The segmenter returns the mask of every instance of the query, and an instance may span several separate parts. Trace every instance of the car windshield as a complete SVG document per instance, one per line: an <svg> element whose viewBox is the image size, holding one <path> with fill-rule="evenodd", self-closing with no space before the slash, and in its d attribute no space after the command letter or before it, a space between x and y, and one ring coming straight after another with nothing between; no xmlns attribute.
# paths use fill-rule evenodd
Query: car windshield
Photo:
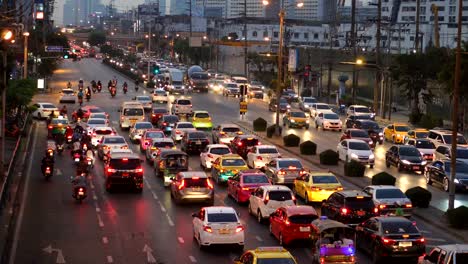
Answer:
<svg viewBox="0 0 468 264"><path fill-rule="evenodd" d="M350 208L357 209L363 208L367 209L374 208L374 204L371 197L369 196L365 196L363 197L349 197L345 198L346 205L345 206Z"/></svg>
<svg viewBox="0 0 468 264"><path fill-rule="evenodd" d="M349 142L349 149L358 150L370 150L370 148L368 144L364 142Z"/></svg>
<svg viewBox="0 0 468 264"><path fill-rule="evenodd" d="M452 142L452 135L443 135L443 137L446 145L447 144L451 144ZM457 138L457 144L468 144L464 137L460 135L458 135Z"/></svg>
<svg viewBox="0 0 468 264"><path fill-rule="evenodd" d="M246 138L241 140L243 144L245 144L247 146L254 146L258 144L258 139L254 138Z"/></svg>
<svg viewBox="0 0 468 264"><path fill-rule="evenodd" d="M42 104L43 108L52 109L52 108L56 108L54 105L50 104L43 104L43 106Z"/></svg>
<svg viewBox="0 0 468 264"><path fill-rule="evenodd" d="M106 115L105 114L101 114L99 113L97 114L93 114L89 117L92 118L96 118L107 119Z"/></svg>
<svg viewBox="0 0 468 264"><path fill-rule="evenodd" d="M296 263L293 259L289 258L257 258L257 264L294 264Z"/></svg>
<svg viewBox="0 0 468 264"><path fill-rule="evenodd" d="M172 115L165 115L167 116L163 116L163 118L164 122L173 123L175 123L179 121L179 120L178 116Z"/></svg>
<svg viewBox="0 0 468 264"><path fill-rule="evenodd" d="M235 82L241 84L249 83L246 81L248 80L243 79L236 79Z"/></svg>
<svg viewBox="0 0 468 264"><path fill-rule="evenodd" d="M197 118L208 118L210 117L208 113L200 112L202 113L196 113L194 116Z"/></svg>
<svg viewBox="0 0 468 264"><path fill-rule="evenodd" d="M456 165L456 172L459 173L464 174L468 174L468 164L461 162L457 162ZM445 171L448 173L450 173L451 169L451 165L450 162L445 162Z"/></svg>
<svg viewBox="0 0 468 264"><path fill-rule="evenodd" d="M200 187L205 188L209 186L208 183L209 179L205 178L195 177L191 178L184 178L184 185L187 187Z"/></svg>
<svg viewBox="0 0 468 264"><path fill-rule="evenodd" d="M189 100L178 100L177 103L179 105L191 105L191 101Z"/></svg>
<svg viewBox="0 0 468 264"><path fill-rule="evenodd" d="M63 124L61 125L66 125L68 124L68 120L66 119L53 119L52 122L52 124L56 125Z"/></svg>
<svg viewBox="0 0 468 264"><path fill-rule="evenodd" d="M242 159L223 159L221 163L222 166L243 166L245 165L245 161Z"/></svg>
<svg viewBox="0 0 468 264"><path fill-rule="evenodd" d="M146 138L163 138L165 137L163 132L148 132L144 135L146 135Z"/></svg>
<svg viewBox="0 0 468 264"><path fill-rule="evenodd" d="M427 132L415 132L416 139L417 138L427 138L429 133Z"/></svg>
<svg viewBox="0 0 468 264"><path fill-rule="evenodd" d="M409 220L404 222L398 221L392 222L394 221L383 221L382 224L382 229L384 234L418 234L419 232L415 225L410 221Z"/></svg>
<svg viewBox="0 0 468 264"><path fill-rule="evenodd" d="M304 103L315 103L318 101L314 98L304 98Z"/></svg>
<svg viewBox="0 0 468 264"><path fill-rule="evenodd" d="M362 130L352 130L350 131L351 137L363 138L367 138L369 137L367 132L366 132Z"/></svg>
<svg viewBox="0 0 468 264"><path fill-rule="evenodd" d="M192 132L194 133L189 133L188 136L188 138L193 139L206 139L206 134L203 132Z"/></svg>
<svg viewBox="0 0 468 264"><path fill-rule="evenodd" d="M391 199L406 198L405 194L399 189L376 189L375 194L376 192L376 198L379 199Z"/></svg>
<svg viewBox="0 0 468 264"><path fill-rule="evenodd" d="M275 148L259 148L258 151L259 154L277 154L278 152L279 151Z"/></svg>
<svg viewBox="0 0 468 264"><path fill-rule="evenodd" d="M177 128L194 128L194 127L192 123L179 123L177 126Z"/></svg>
<svg viewBox="0 0 468 264"><path fill-rule="evenodd" d="M457 157L456 158L464 159L468 159L468 149L457 149L457 155L456 153Z"/></svg>
<svg viewBox="0 0 468 264"><path fill-rule="evenodd" d="M168 113L168 110L164 109L155 108L157 109L153 109L153 113L156 114L163 114Z"/></svg>
<svg viewBox="0 0 468 264"><path fill-rule="evenodd" d="M107 138L104 140L104 144L124 144L126 143L124 138L122 137L110 137L112 138Z"/></svg>
<svg viewBox="0 0 468 264"><path fill-rule="evenodd" d="M292 200L292 194L290 191L282 190L273 190L269 192L268 195L269 200L280 201L285 201Z"/></svg>
<svg viewBox="0 0 468 264"><path fill-rule="evenodd" d="M262 91L262 88L261 87L257 87L253 86L255 87L250 87L250 90L253 91Z"/></svg>
<svg viewBox="0 0 468 264"><path fill-rule="evenodd" d="M291 112L291 116L293 117L306 118L306 116L304 112Z"/></svg>
<svg viewBox="0 0 468 264"><path fill-rule="evenodd" d="M150 123L136 123L135 125L135 129L148 129L153 128L152 124Z"/></svg>
<svg viewBox="0 0 468 264"><path fill-rule="evenodd" d="M337 114L331 113L328 113L324 114L324 119L335 120L339 119L339 116Z"/></svg>
<svg viewBox="0 0 468 264"><path fill-rule="evenodd" d="M239 132L240 130L240 128L236 127L224 127L223 129L222 127L222 132L233 133Z"/></svg>
<svg viewBox="0 0 468 264"><path fill-rule="evenodd" d="M170 148L174 147L174 143L169 141L155 141L157 142L153 142L153 147L160 148Z"/></svg>
<svg viewBox="0 0 468 264"><path fill-rule="evenodd" d="M361 123L361 127L362 129L366 129L379 130L380 129L377 123L371 122L363 122Z"/></svg>
<svg viewBox="0 0 468 264"><path fill-rule="evenodd" d="M416 143L416 148L427 149L434 149L436 148L433 142L432 142L428 140L417 140Z"/></svg>
<svg viewBox="0 0 468 264"><path fill-rule="evenodd" d="M281 98L279 102L280 106L282 103L283 105L287 105L288 103L286 99L282 98Z"/></svg>
<svg viewBox="0 0 468 264"><path fill-rule="evenodd" d="M110 162L109 166L116 169L121 170L134 170L140 167L141 165L141 161L138 159L132 159L128 158L130 159L111 159Z"/></svg>
<svg viewBox="0 0 468 264"><path fill-rule="evenodd" d="M412 147L401 147L399 150L399 154L402 156L420 156L420 153L416 148Z"/></svg>
<svg viewBox="0 0 468 264"><path fill-rule="evenodd" d="M104 113L104 111L102 109L98 108L90 108L89 111L91 113Z"/></svg>
<svg viewBox="0 0 468 264"><path fill-rule="evenodd" d="M308 214L310 215L293 215L288 217L288 218L291 223L298 224L312 224L310 223L318 218L318 216L313 214Z"/></svg>
<svg viewBox="0 0 468 264"><path fill-rule="evenodd" d="M208 221L208 222L213 223L227 222L225 223L233 222L238 222L238 219L236 214L232 213L209 213L208 215L207 213Z"/></svg>
<svg viewBox="0 0 468 264"><path fill-rule="evenodd" d="M316 175L312 176L313 183L318 184L337 184L339 183L336 177L334 176L327 175L321 176L314 176Z"/></svg>
<svg viewBox="0 0 468 264"><path fill-rule="evenodd" d="M210 149L210 153L217 155L223 155L231 153L230 149L226 147L227 148L223 147L218 147L216 148L212 148Z"/></svg>
<svg viewBox="0 0 468 264"><path fill-rule="evenodd" d="M167 157L167 161L166 163L168 168L184 168L188 167L188 161L186 156L185 155L173 154L169 154Z"/></svg>
<svg viewBox="0 0 468 264"><path fill-rule="evenodd" d="M89 119L87 123L89 125L101 125L106 124L106 120L102 119Z"/></svg>
<svg viewBox="0 0 468 264"><path fill-rule="evenodd" d="M317 109L331 109L328 105L322 104L318 104L317 107Z"/></svg>
<svg viewBox="0 0 468 264"><path fill-rule="evenodd" d="M65 95L73 95L74 93L74 91L72 90L64 90L61 92Z"/></svg>
<svg viewBox="0 0 468 264"><path fill-rule="evenodd" d="M354 108L356 113L371 113L369 109L370 108L364 107L356 107Z"/></svg>
<svg viewBox="0 0 468 264"><path fill-rule="evenodd" d="M126 108L124 111L124 116L139 116L143 115L143 109L135 108Z"/></svg>
<svg viewBox="0 0 468 264"><path fill-rule="evenodd" d="M264 183L269 183L269 181L266 175L244 175L243 178L243 183L247 184Z"/></svg>
<svg viewBox="0 0 468 264"><path fill-rule="evenodd" d="M150 101L152 100L148 97L146 96L139 96L138 98L137 96L137 101Z"/></svg>
<svg viewBox="0 0 468 264"><path fill-rule="evenodd" d="M158 96L167 96L166 92L164 91L155 91L154 94Z"/></svg>
<svg viewBox="0 0 468 264"><path fill-rule="evenodd" d="M409 131L409 127L407 126L395 126L395 131L402 132L407 132Z"/></svg>
<svg viewBox="0 0 468 264"><path fill-rule="evenodd" d="M298 160L281 160L277 162L279 163L278 164L279 168L287 168L291 167L296 168L301 168L303 167L300 161Z"/></svg>
<svg viewBox="0 0 468 264"><path fill-rule="evenodd" d="M227 88L238 88L237 84L227 84Z"/></svg>

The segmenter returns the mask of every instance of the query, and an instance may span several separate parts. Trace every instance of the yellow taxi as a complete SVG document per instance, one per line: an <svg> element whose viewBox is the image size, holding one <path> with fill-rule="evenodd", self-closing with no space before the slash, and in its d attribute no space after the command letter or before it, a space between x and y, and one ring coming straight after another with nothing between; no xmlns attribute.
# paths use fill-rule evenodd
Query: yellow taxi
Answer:
<svg viewBox="0 0 468 264"><path fill-rule="evenodd" d="M291 112L286 112L283 118L283 126L294 127L304 128L308 129L310 124L309 123L309 119L305 113L301 111L289 111Z"/></svg>
<svg viewBox="0 0 468 264"><path fill-rule="evenodd" d="M60 133L63 134L64 134L69 124L69 120L65 117L63 116L59 116L55 118L54 118L51 120L49 125L48 126L48 133L50 137L54 137L55 135Z"/></svg>
<svg viewBox="0 0 468 264"><path fill-rule="evenodd" d="M213 127L212 119L210 115L207 111L203 111L197 110L199 111L193 111L193 113L191 119L193 126L198 130L207 130L211 131Z"/></svg>
<svg viewBox="0 0 468 264"><path fill-rule="evenodd" d="M226 154L216 159L212 165L212 170L211 174L214 181L218 183L227 182L228 178L236 175L240 172L249 169L244 159L240 156L236 154Z"/></svg>
<svg viewBox="0 0 468 264"><path fill-rule="evenodd" d="M422 128L415 128L417 129L409 130L407 134L407 138L413 138L418 139L423 138L427 138L429 133L429 130Z"/></svg>
<svg viewBox="0 0 468 264"><path fill-rule="evenodd" d="M407 135L410 128L407 124L399 123L394 123L386 126L383 131L385 140L393 142L395 144L400 144L404 143L404 140Z"/></svg>
<svg viewBox="0 0 468 264"><path fill-rule="evenodd" d="M251 250L246 251L243 255L238 258L234 259L234 264L238 264L249 263L253 264L268 263L276 263L293 264L297 264L295 259L290 252L282 247L258 247L257 249Z"/></svg>
<svg viewBox="0 0 468 264"><path fill-rule="evenodd" d="M342 184L340 182L334 174L329 172L316 172L312 173L307 173L299 177L294 180L293 191L296 195L303 198L306 204L313 202L321 202L324 200L328 199L329 196L336 191L340 191L343 190Z"/></svg>

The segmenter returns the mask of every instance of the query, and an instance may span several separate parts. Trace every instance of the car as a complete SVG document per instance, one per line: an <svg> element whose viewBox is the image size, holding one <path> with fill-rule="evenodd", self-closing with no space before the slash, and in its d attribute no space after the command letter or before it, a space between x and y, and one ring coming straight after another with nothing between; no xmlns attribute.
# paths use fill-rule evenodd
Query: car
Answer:
<svg viewBox="0 0 468 264"><path fill-rule="evenodd" d="M451 160L438 160L426 166L424 173L425 178L428 185L436 184L442 186L444 191L448 192L449 190L451 174ZM464 162L457 160L455 166L455 177L454 181L455 185L455 191L466 192L468 189L468 164Z"/></svg>
<svg viewBox="0 0 468 264"><path fill-rule="evenodd" d="M369 120L373 121L373 119L368 116L362 116L350 115L349 117L348 115L345 121L346 128L355 128L355 123L359 120Z"/></svg>
<svg viewBox="0 0 468 264"><path fill-rule="evenodd" d="M134 126L130 128L129 135L130 141L135 142L139 142L143 135L146 130L154 128L151 122L136 122Z"/></svg>
<svg viewBox="0 0 468 264"><path fill-rule="evenodd" d="M337 149L338 156L340 160L347 162L354 160L366 165L369 165L370 169L374 167L375 160L375 156L373 152L368 143L362 140L354 139L344 139L338 144Z"/></svg>
<svg viewBox="0 0 468 264"><path fill-rule="evenodd" d="M196 129L191 122L177 122L171 132L171 138L175 141L173 142L177 142L181 141L185 131L196 131Z"/></svg>
<svg viewBox="0 0 468 264"><path fill-rule="evenodd" d="M384 128L383 135L384 133L384 138L386 141L390 141L394 144L402 144L404 143L404 139L410 129L408 125L401 123L392 123L394 124L390 124Z"/></svg>
<svg viewBox="0 0 468 264"><path fill-rule="evenodd" d="M149 129L145 130L140 140L140 151L145 154L147 147L151 145L153 140L159 138L164 138L165 136L164 132L162 130L152 128L154 129Z"/></svg>
<svg viewBox="0 0 468 264"><path fill-rule="evenodd" d="M420 256L419 264L457 264L468 263L468 244L448 244L446 245L438 245L433 248L427 255Z"/></svg>
<svg viewBox="0 0 468 264"><path fill-rule="evenodd" d="M339 117L336 113L330 112L326 111L328 112L319 112L317 116L315 118L315 125L317 130L320 126L324 130L333 130L342 131L342 128L343 124Z"/></svg>
<svg viewBox="0 0 468 264"><path fill-rule="evenodd" d="M61 96L59 100L59 103L76 103L76 95L74 90L70 88L63 88L61 92Z"/></svg>
<svg viewBox="0 0 468 264"><path fill-rule="evenodd" d="M428 163L423 158L419 150L415 146L409 145L394 145L386 152L385 159L386 167L389 168L393 165L393 166L397 167L398 171L400 172L404 170L411 171L417 171L422 173L424 170L424 166Z"/></svg>
<svg viewBox="0 0 468 264"><path fill-rule="evenodd" d="M192 215L193 217L193 234L194 238L198 243L201 249L208 246L217 245L226 245L231 244L236 246L239 250L243 251L245 237L244 233L246 228L241 223L237 213L234 208L223 206L213 206L211 207L202 207L199 212Z"/></svg>
<svg viewBox="0 0 468 264"><path fill-rule="evenodd" d="M429 134L429 130L421 128L417 128L415 129L409 130L407 134L407 138L413 138L418 139L427 138Z"/></svg>
<svg viewBox="0 0 468 264"><path fill-rule="evenodd" d="M373 217L362 223L356 227L356 247L359 248L372 255L372 259L374 259L374 263L380 263L385 258L396 258L402 263L417 263L419 257L425 254L426 246L425 239L415 224L410 220L403 217L395 217L380 216Z"/></svg>
<svg viewBox="0 0 468 264"><path fill-rule="evenodd" d="M378 215L378 208L376 208L373 202L372 196L359 190L342 190L332 193L327 199L322 202L321 209L321 215L333 220L353 226L363 222L370 218Z"/></svg>
<svg viewBox="0 0 468 264"><path fill-rule="evenodd" d="M369 145L370 148L375 148L374 142L370 137L367 131L366 131L362 129L351 129L347 128L341 136L340 141L344 140L345 139L354 139L361 140L365 142Z"/></svg>
<svg viewBox="0 0 468 264"><path fill-rule="evenodd" d="M39 102L41 103L37 103L33 104L33 108L35 108L35 109L32 114L33 117L40 119L46 118L53 112L58 114L59 113L59 109L53 104L51 103Z"/></svg>
<svg viewBox="0 0 468 264"><path fill-rule="evenodd" d="M246 95L250 98L263 99L264 97L264 87L263 89L261 85L252 85L252 83L249 87L248 95Z"/></svg>
<svg viewBox="0 0 468 264"><path fill-rule="evenodd" d="M227 154L231 154L231 151L229 147L223 144L209 144L211 145L207 145L205 149L200 153L200 167L205 170L206 169L211 169L213 162L220 157Z"/></svg>
<svg viewBox="0 0 468 264"><path fill-rule="evenodd" d="M240 96L240 91L239 87L237 83L228 82L223 85L223 96L230 97L228 96L232 96L236 97Z"/></svg>
<svg viewBox="0 0 468 264"><path fill-rule="evenodd" d="M177 98L179 99L175 99L173 103L172 102L171 113L174 115L191 115L193 111L192 108L192 101L189 99Z"/></svg>
<svg viewBox="0 0 468 264"><path fill-rule="evenodd" d="M100 127L94 127L90 135L91 135L91 143L95 148L99 143L103 136L110 135L115 135L117 134L114 128L107 126L102 126Z"/></svg>
<svg viewBox="0 0 468 264"><path fill-rule="evenodd" d="M303 165L302 165L301 161L295 158L276 158L265 165L265 173L274 184L293 184L296 178L307 173L304 169Z"/></svg>
<svg viewBox="0 0 468 264"><path fill-rule="evenodd" d="M320 112L323 113L332 113L333 111L329 105L324 103L320 103L316 102L318 103L314 103L309 107L310 111L310 116L315 119Z"/></svg>
<svg viewBox="0 0 468 264"><path fill-rule="evenodd" d="M303 97L301 101L300 99L299 106L299 107L302 111L310 113L310 109L312 105L313 104L318 102L316 98L314 97Z"/></svg>
<svg viewBox="0 0 468 264"><path fill-rule="evenodd" d="M110 126L107 119L97 118L90 118L86 121L86 125L85 126L88 133L89 134L91 134L94 127Z"/></svg>
<svg viewBox="0 0 468 264"><path fill-rule="evenodd" d="M204 202L212 206L214 202L214 187L212 183L210 178L203 172L199 171L182 171L184 172L179 172L174 176L170 185L171 196L177 204L184 202Z"/></svg>
<svg viewBox="0 0 468 264"><path fill-rule="evenodd" d="M134 188L140 194L143 190L143 178L144 172L142 166L141 161L138 155L133 153L110 153L107 161L104 165L105 185L106 192L107 190L109 193L114 185L127 185Z"/></svg>
<svg viewBox="0 0 468 264"><path fill-rule="evenodd" d="M140 95L142 96L137 96L135 97L135 101L140 103L142 104L145 111L150 111L152 108L152 97L145 95Z"/></svg>
<svg viewBox="0 0 468 264"><path fill-rule="evenodd" d="M289 103L286 99L281 97L279 101L279 109L280 113L285 113L290 110L291 107ZM278 103L276 98L272 98L269 103L268 108L270 112L274 112L278 109L277 108Z"/></svg>
<svg viewBox="0 0 468 264"><path fill-rule="evenodd" d="M165 108L153 108L151 111L151 113L150 120L153 125L157 125L160 118L164 115L168 115L169 113L169 111Z"/></svg>
<svg viewBox="0 0 468 264"><path fill-rule="evenodd" d="M206 146L210 144L208 137L205 132L197 131L185 131L183 135L180 144L180 149L188 154L196 152L202 152L205 148Z"/></svg>
<svg viewBox="0 0 468 264"><path fill-rule="evenodd" d="M216 159L212 164L211 172L211 176L215 182L219 184L227 182L229 177L234 176L240 172L249 169L246 163L243 158L236 154L225 154Z"/></svg>
<svg viewBox="0 0 468 264"><path fill-rule="evenodd" d="M247 158L247 155L250 150L254 147L261 144L259 140L256 136L252 135L238 135L234 137L234 138L230 143L230 147L232 152L237 154L241 156L243 158Z"/></svg>
<svg viewBox="0 0 468 264"><path fill-rule="evenodd" d="M441 145L451 145L452 143L452 131L448 130L444 130L432 129L433 130L429 130L429 134L428 137L436 146L437 147ZM467 141L462 134L458 133L457 136L457 146L462 147L468 147L468 143Z"/></svg>
<svg viewBox="0 0 468 264"><path fill-rule="evenodd" d="M451 159L452 154L451 151L451 146L445 145L441 145L436 148L434 155L435 153L435 160L440 160ZM462 161L466 163L468 163L468 148L464 147L457 147L456 153L456 157L458 161Z"/></svg>
<svg viewBox="0 0 468 264"><path fill-rule="evenodd" d="M176 145L175 144L171 138L153 138L150 144L146 149L145 156L146 160L150 162L151 163L153 163L155 157L157 156L160 149L176 149Z"/></svg>
<svg viewBox="0 0 468 264"><path fill-rule="evenodd" d="M109 119L109 115L105 111L98 107L93 105L86 105L82 107L81 108L83 112L83 116L82 121L86 121L92 113L101 113L105 114ZM77 111L76 109L72 114L72 120L76 122L78 120Z"/></svg>
<svg viewBox="0 0 468 264"><path fill-rule="evenodd" d="M371 196L372 196L373 202L378 211L380 215L386 215L391 214L396 215L398 210L402 212L403 216L408 217L412 216L412 204L410 199L397 187L389 185L369 185L363 189L363 192Z"/></svg>
<svg viewBox="0 0 468 264"><path fill-rule="evenodd" d="M299 97L295 92L294 90L289 90L283 90L281 94L281 97L286 99L289 103L296 102L297 102Z"/></svg>
<svg viewBox="0 0 468 264"><path fill-rule="evenodd" d="M105 113L93 113L89 115L89 119L94 118L98 118L107 120L106 121L108 126L110 126L110 121L108 115Z"/></svg>
<svg viewBox="0 0 468 264"><path fill-rule="evenodd" d="M209 82L209 86L212 92L216 93L220 94L219 93L223 91L224 87L224 80L212 79Z"/></svg>
<svg viewBox="0 0 468 264"><path fill-rule="evenodd" d="M348 107L347 112L347 116L352 116L350 115L359 116L368 116L372 118L370 119L374 119L375 115L375 113L370 110L369 107L362 105L352 105Z"/></svg>
<svg viewBox="0 0 468 264"><path fill-rule="evenodd" d="M259 169L261 169L272 160L281 157L281 156L278 150L275 145L257 145L259 146L255 146L248 152L247 157L247 163L250 168Z"/></svg>
<svg viewBox="0 0 468 264"><path fill-rule="evenodd" d="M428 140L430 139L422 138L418 139L414 138L410 138L406 140L406 145L411 145L416 147L420 152L423 157L424 160L429 161L433 161L435 158L435 152L436 148L432 141Z"/></svg>
<svg viewBox="0 0 468 264"><path fill-rule="evenodd" d="M127 149L129 148L127 143L124 137L123 136L113 135L106 135L102 137L100 142L99 142L97 150L98 156L101 160L107 160L107 154L109 153L110 149Z"/></svg>
<svg viewBox="0 0 468 264"><path fill-rule="evenodd" d="M162 104L167 104L169 101L168 95L166 91L162 89L154 89L152 95L152 101L153 103Z"/></svg>
<svg viewBox="0 0 468 264"><path fill-rule="evenodd" d="M157 125L156 126L164 132L166 136L169 136L172 132L173 128L174 128L176 123L179 122L179 117L176 115L163 115L158 121Z"/></svg>
<svg viewBox="0 0 468 264"><path fill-rule="evenodd" d="M282 206L291 206L296 205L296 199L294 195L291 190L287 187L282 185L265 185L257 188L252 194L249 198L248 210L250 214L256 217L258 222L261 223L266 219L268 219L272 213Z"/></svg>
<svg viewBox="0 0 468 264"><path fill-rule="evenodd" d="M227 123L225 124L221 124L217 126L214 128L212 133L213 143L220 144L227 144L229 145L234 138L238 135L242 135L243 133L238 125L234 124Z"/></svg>
<svg viewBox="0 0 468 264"><path fill-rule="evenodd" d="M229 196L230 196L238 202L236 203L244 203L248 202L251 194L254 190L260 186L271 185L270 181L264 173L254 170L247 170L241 172L234 176L228 178L227 187L227 191Z"/></svg>
<svg viewBox="0 0 468 264"><path fill-rule="evenodd" d="M241 257L234 259L234 264L244 264L248 263L255 264L270 263L293 264L297 264L296 260L291 253L282 247L258 247L257 249L245 251Z"/></svg>
<svg viewBox="0 0 468 264"><path fill-rule="evenodd" d="M275 212L270 215L269 221L270 223L269 228L270 234L277 238L281 246L286 246L296 240L309 241L312 233L314 233L316 228L311 222L319 218L316 210L312 206L302 205L291 205L278 208Z"/></svg>
<svg viewBox="0 0 468 264"><path fill-rule="evenodd" d="M65 134L65 129L66 131L67 126L69 126L69 121L66 117L60 116L57 117L52 119L49 124L47 128L48 128L48 136L52 137L57 134L62 133L60 134Z"/></svg>
<svg viewBox="0 0 468 264"><path fill-rule="evenodd" d="M197 111L193 111L193 113L190 119L194 127L198 130L211 131L213 127L212 118L208 112L200 110L195 110Z"/></svg>
<svg viewBox="0 0 468 264"><path fill-rule="evenodd" d="M378 123L372 120L366 120L358 119L353 122L352 128L361 129L366 130L369 135L369 136L372 140L375 148L376 144L377 146L377 142L381 145L383 144L384 138L382 130L379 126Z"/></svg>
<svg viewBox="0 0 468 264"><path fill-rule="evenodd" d="M309 129L309 119L304 112L300 111L288 111L283 117L283 126L287 126L288 128L295 127Z"/></svg>
<svg viewBox="0 0 468 264"><path fill-rule="evenodd" d="M259 87L260 89L265 90L265 86L259 81L253 80L250 82L250 87L255 86L255 87Z"/></svg>
<svg viewBox="0 0 468 264"><path fill-rule="evenodd" d="M303 174L294 180L293 189L294 194L299 197L303 198L306 204L313 202L321 202L329 197L333 192L343 190L342 184L340 182L334 174L330 172L312 172Z"/></svg>

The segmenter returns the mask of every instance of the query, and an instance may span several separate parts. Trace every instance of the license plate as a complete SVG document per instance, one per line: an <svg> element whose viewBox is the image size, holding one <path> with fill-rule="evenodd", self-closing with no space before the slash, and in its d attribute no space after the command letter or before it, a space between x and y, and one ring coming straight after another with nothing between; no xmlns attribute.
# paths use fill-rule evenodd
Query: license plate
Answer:
<svg viewBox="0 0 468 264"><path fill-rule="evenodd" d="M358 211L357 214L359 216L364 216L365 215L365 211Z"/></svg>
<svg viewBox="0 0 468 264"><path fill-rule="evenodd" d="M124 177L128 177L129 175L129 173L123 173L122 176Z"/></svg>
<svg viewBox="0 0 468 264"><path fill-rule="evenodd" d="M229 229L220 229L219 232L219 234L230 234L230 233Z"/></svg>
<svg viewBox="0 0 468 264"><path fill-rule="evenodd" d="M79 191L78 194L79 195L84 196L84 192L83 191Z"/></svg>
<svg viewBox="0 0 468 264"><path fill-rule="evenodd" d="M412 242L410 241L402 241L404 242L399 242L399 246L402 247L410 247L412 246Z"/></svg>
<svg viewBox="0 0 468 264"><path fill-rule="evenodd" d="M201 141L196 141L197 146L198 145L201 145Z"/></svg>
<svg viewBox="0 0 468 264"><path fill-rule="evenodd" d="M413 166L413 168L412 166L413 170L419 170L419 166Z"/></svg>
<svg viewBox="0 0 468 264"><path fill-rule="evenodd" d="M310 232L310 227L300 227L299 230L300 228L300 232Z"/></svg>

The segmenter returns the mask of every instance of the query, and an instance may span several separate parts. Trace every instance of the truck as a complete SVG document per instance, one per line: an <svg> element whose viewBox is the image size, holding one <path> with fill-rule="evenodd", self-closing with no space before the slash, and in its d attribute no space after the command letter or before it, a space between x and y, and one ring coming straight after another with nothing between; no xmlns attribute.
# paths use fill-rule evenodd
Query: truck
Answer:
<svg viewBox="0 0 468 264"><path fill-rule="evenodd" d="M208 73L205 72L200 66L196 65L194 65L189 68L187 72L188 78L188 84L189 88L193 91L203 92L207 93L208 91L209 86L208 82L210 78L209 77Z"/></svg>
<svg viewBox="0 0 468 264"><path fill-rule="evenodd" d="M178 69L174 68L169 68L169 74L168 72L169 78L169 83L168 90L170 94L176 94L174 93L183 94L185 93L185 86L183 85L184 75L182 71Z"/></svg>

